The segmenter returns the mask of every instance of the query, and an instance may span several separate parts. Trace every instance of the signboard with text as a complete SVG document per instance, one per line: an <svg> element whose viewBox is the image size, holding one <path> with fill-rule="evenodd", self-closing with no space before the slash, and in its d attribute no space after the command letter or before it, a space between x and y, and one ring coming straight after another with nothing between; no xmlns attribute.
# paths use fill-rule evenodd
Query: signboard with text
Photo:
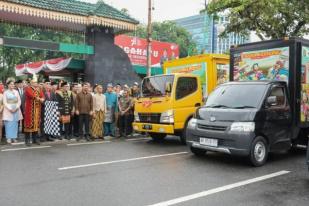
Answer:
<svg viewBox="0 0 309 206"><path fill-rule="evenodd" d="M139 65L146 66L147 64L147 40L141 38L128 36L126 35L119 35L115 37L115 44L117 45L125 51L128 55L133 65ZM179 47L177 44L171 43L166 42L152 41L151 63L152 67L160 67L162 62L168 59L168 60L175 59L179 57Z"/></svg>

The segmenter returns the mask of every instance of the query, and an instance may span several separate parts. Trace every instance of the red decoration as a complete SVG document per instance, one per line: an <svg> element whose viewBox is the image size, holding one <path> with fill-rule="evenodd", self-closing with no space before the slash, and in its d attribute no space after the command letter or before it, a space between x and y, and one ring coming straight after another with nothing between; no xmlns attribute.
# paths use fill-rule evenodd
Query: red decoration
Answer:
<svg viewBox="0 0 309 206"><path fill-rule="evenodd" d="M152 101L148 100L146 100L142 102L142 106L146 108L148 108L152 105Z"/></svg>
<svg viewBox="0 0 309 206"><path fill-rule="evenodd" d="M33 62L24 64L17 65L15 66L15 70L16 76L19 76L27 74L35 74L43 70L44 71L59 71L67 67L69 64L71 60L71 58L66 58L62 57L64 58L59 58L42 61L37 62Z"/></svg>

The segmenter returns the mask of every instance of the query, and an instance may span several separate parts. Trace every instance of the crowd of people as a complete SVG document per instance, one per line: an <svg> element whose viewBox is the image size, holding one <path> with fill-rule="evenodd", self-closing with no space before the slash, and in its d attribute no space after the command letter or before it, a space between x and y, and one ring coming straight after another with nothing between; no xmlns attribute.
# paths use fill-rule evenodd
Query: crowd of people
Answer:
<svg viewBox="0 0 309 206"><path fill-rule="evenodd" d="M92 85L88 82L78 83L70 83L63 81L57 82L46 80L40 83L34 78L28 82L20 80L15 82L14 79L7 79L6 85L0 84L0 142L8 144L14 143L20 140L21 133L24 133L25 144L29 146L32 144L39 144L43 141L53 141L56 139L65 139L69 140L75 138L78 142L82 139L89 141L100 139L104 140L105 136L116 137L126 137L133 133L132 124L134 120L134 101L139 95L139 85L135 82L133 86L124 85L108 83L105 88L100 84ZM60 135L52 135L47 132L44 123L44 119L48 112L47 102L57 102L57 119L59 122L59 127Z"/></svg>

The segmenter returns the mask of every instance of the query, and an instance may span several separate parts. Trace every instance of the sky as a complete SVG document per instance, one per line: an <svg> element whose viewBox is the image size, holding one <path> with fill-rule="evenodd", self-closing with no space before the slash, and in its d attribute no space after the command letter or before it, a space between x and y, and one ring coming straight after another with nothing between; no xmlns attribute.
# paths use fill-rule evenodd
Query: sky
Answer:
<svg viewBox="0 0 309 206"><path fill-rule="evenodd" d="M161 22L165 20L173 20L181 18L199 14L199 11L203 9L205 0L152 0L155 9L153 12L152 21L157 21ZM131 16L139 21L144 24L147 24L148 12L148 0L104 0L104 2L120 10L123 8L126 8ZM252 32L250 36L250 41L254 42L256 41L260 41L256 35ZM80 0L91 3L96 3L98 0Z"/></svg>
<svg viewBox="0 0 309 206"><path fill-rule="evenodd" d="M165 20L174 20L180 18L199 14L199 11L204 8L204 3L203 5L204 0L153 0L153 5L155 9L153 12L153 21L157 21L161 22ZM104 2L120 10L120 9L124 8L128 9L130 15L134 18L138 20L142 23L147 23L148 13L148 0L104 0ZM92 3L96 3L98 0L81 0Z"/></svg>

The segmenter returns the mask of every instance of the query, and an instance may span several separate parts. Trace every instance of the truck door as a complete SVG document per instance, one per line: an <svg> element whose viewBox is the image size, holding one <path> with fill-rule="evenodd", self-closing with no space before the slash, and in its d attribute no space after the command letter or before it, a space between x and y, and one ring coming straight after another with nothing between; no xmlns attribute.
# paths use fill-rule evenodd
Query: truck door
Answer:
<svg viewBox="0 0 309 206"><path fill-rule="evenodd" d="M291 109L288 101L287 94L285 87L280 85L274 85L271 89L270 93L266 100L265 107L265 117L264 132L269 139L271 145L273 150L281 150L290 148L291 128L291 123L292 119L291 114Z"/></svg>
<svg viewBox="0 0 309 206"><path fill-rule="evenodd" d="M200 106L201 106L202 101L202 97L201 86L198 82L198 78L196 77L179 77L177 81L175 96L174 106L175 124L175 129L183 129L184 125L185 124L188 117L195 112L195 109Z"/></svg>

